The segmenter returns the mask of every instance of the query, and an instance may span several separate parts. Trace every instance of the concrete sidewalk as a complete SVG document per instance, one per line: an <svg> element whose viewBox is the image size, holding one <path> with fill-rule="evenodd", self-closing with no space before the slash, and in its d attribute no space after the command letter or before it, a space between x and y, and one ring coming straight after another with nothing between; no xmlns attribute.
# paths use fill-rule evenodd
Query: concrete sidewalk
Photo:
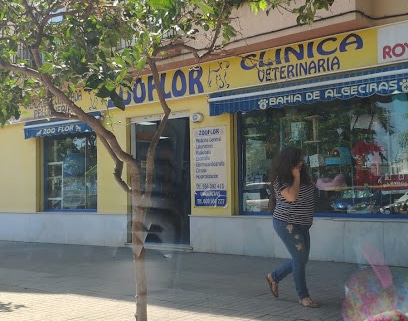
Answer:
<svg viewBox="0 0 408 321"><path fill-rule="evenodd" d="M146 264L148 283L148 317L149 321L176 320L201 321L234 320L305 321L343 321L342 309L345 293L345 285L355 273L370 274L371 268L365 268L352 264L313 261L309 262L307 271L309 288L312 296L322 306L317 309L303 308L298 304L292 278L289 277L280 283L280 300L273 299L265 280L265 274L282 262L280 259L240 256L148 250ZM97 320L122 321L133 320L136 308L134 298L135 293L134 268L130 248L115 248L34 243L0 242L0 320L58 321L79 320ZM393 267L392 272L407 276L408 269Z"/></svg>

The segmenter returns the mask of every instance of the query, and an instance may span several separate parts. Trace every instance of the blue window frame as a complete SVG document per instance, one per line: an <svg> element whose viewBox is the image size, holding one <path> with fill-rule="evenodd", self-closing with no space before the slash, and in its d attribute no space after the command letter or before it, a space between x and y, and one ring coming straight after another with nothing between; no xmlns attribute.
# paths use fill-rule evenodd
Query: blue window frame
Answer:
<svg viewBox="0 0 408 321"><path fill-rule="evenodd" d="M408 101L406 93L396 93L392 95L374 95L362 98L356 97L349 100L319 101L312 104L304 104L244 112L238 113L240 157L240 212L245 215L271 215L268 211L268 199L271 192L268 173L274 158L282 147L289 146L301 147L307 155L305 162L316 185L316 193L315 206L316 216L366 217L408 218L408 199L403 197L408 191L408 117Z"/></svg>

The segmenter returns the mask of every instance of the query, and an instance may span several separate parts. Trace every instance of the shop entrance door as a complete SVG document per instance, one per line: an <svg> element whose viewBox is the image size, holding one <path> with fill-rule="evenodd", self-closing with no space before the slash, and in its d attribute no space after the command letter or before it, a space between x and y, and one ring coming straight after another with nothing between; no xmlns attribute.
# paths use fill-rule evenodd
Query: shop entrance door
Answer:
<svg viewBox="0 0 408 321"><path fill-rule="evenodd" d="M155 157L152 197L152 206L147 210L146 223L148 230L146 241L148 243L185 244L190 244L189 216L191 209L190 174L190 153L189 120L184 114L176 113L169 120L157 146ZM159 124L159 115L132 119L131 135L132 139L132 152L142 171L142 187L144 187L146 156L150 142Z"/></svg>

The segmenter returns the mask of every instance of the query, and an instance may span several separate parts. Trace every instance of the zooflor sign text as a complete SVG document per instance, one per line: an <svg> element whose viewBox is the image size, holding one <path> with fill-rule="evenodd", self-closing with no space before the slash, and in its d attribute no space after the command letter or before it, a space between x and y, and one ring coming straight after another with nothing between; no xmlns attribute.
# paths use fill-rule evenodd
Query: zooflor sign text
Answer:
<svg viewBox="0 0 408 321"><path fill-rule="evenodd" d="M77 124L68 124L64 125L60 125L51 127L42 128L37 131L35 136L45 136L63 134L71 133L76 132L81 132L82 130L81 126Z"/></svg>

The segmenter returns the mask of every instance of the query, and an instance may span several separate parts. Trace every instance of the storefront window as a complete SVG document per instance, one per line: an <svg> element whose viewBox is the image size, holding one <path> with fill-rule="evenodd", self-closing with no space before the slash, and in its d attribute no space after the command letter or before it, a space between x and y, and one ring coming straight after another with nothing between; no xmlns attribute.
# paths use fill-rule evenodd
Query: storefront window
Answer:
<svg viewBox="0 0 408 321"><path fill-rule="evenodd" d="M93 133L82 133L80 134L73 134L54 136L44 138L45 160L45 209L50 210L97 209L97 168L96 135Z"/></svg>
<svg viewBox="0 0 408 321"><path fill-rule="evenodd" d="M307 156L305 160L316 186L316 213L340 214L401 215L408 214L408 109L407 94L398 94L387 96L376 95L366 98L358 98L346 101L340 100L316 103L311 105L287 106L281 108L252 111L240 114L242 150L242 184L241 203L243 213L250 214L267 213L268 200L270 193L270 185L268 181L268 172L274 157L280 149L286 146L295 146L303 149Z"/></svg>

